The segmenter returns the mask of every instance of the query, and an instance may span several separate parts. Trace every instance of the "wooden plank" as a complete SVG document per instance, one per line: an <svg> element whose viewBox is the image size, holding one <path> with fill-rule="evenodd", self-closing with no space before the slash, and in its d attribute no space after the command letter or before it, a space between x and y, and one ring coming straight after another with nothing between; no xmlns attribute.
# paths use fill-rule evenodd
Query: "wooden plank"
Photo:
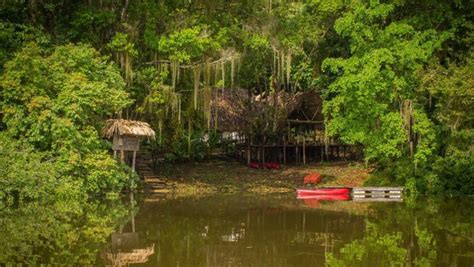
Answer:
<svg viewBox="0 0 474 267"><path fill-rule="evenodd" d="M398 190L353 190L353 193L388 193L386 194L391 193L401 193L404 191Z"/></svg>
<svg viewBox="0 0 474 267"><path fill-rule="evenodd" d="M403 196L399 194L388 195L384 194L368 194L366 195L354 195L351 197L356 198L400 198Z"/></svg>
<svg viewBox="0 0 474 267"><path fill-rule="evenodd" d="M113 144L112 149L115 150L134 151L138 151L139 149L139 138L135 136L122 136L114 135L113 140Z"/></svg>
<svg viewBox="0 0 474 267"><path fill-rule="evenodd" d="M402 191L405 190L401 187L355 187L354 186L353 191Z"/></svg>
<svg viewBox="0 0 474 267"><path fill-rule="evenodd" d="M378 196L362 195L356 195L351 197L356 198L402 198L402 195L388 195Z"/></svg>
<svg viewBox="0 0 474 267"><path fill-rule="evenodd" d="M155 172L153 171L140 171L139 169L138 173L142 176L156 176Z"/></svg>
<svg viewBox="0 0 474 267"><path fill-rule="evenodd" d="M400 193L394 193L388 194L390 193L384 193L376 192L378 193L371 192L373 193L354 193L353 196L388 196L403 195Z"/></svg>
<svg viewBox="0 0 474 267"><path fill-rule="evenodd" d="M353 195L353 198L402 198L402 195Z"/></svg>
<svg viewBox="0 0 474 267"><path fill-rule="evenodd" d="M157 177L145 177L144 180L145 183L165 183L167 182Z"/></svg>
<svg viewBox="0 0 474 267"><path fill-rule="evenodd" d="M393 190L382 191L374 190L353 190L352 192L355 194L368 194L372 193L387 194L399 194L403 193L403 191Z"/></svg>
<svg viewBox="0 0 474 267"><path fill-rule="evenodd" d="M403 199L401 198L354 198L353 201L358 202L403 202Z"/></svg>

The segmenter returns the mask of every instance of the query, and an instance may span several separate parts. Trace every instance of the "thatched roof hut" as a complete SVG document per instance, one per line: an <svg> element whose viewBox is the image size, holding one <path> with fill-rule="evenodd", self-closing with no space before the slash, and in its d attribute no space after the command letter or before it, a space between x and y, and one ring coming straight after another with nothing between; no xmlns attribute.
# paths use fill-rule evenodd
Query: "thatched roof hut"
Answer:
<svg viewBox="0 0 474 267"><path fill-rule="evenodd" d="M110 119L106 121L106 124L102 130L102 134L104 137L111 138L115 135L124 136L144 137L155 139L155 131L151 128L149 124L145 122L129 120L119 119Z"/></svg>
<svg viewBox="0 0 474 267"><path fill-rule="evenodd" d="M218 130L225 132L258 133L272 132L276 133L285 127L287 120L298 121L323 121L322 108L322 100L318 92L313 91L299 92L290 92L280 91L276 94L272 92L268 94L264 93L257 95L249 94L248 90L242 89L230 89L215 97L212 102L212 111L211 125L217 125Z"/></svg>

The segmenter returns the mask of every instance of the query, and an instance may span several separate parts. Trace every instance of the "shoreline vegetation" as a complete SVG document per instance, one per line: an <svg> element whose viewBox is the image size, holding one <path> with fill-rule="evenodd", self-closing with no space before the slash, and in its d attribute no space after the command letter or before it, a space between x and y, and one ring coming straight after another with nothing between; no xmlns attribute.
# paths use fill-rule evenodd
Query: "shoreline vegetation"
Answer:
<svg viewBox="0 0 474 267"><path fill-rule="evenodd" d="M18 206L23 202L77 200L100 196L117 197L120 192L131 190L138 177L129 166L110 156L111 142L100 137L100 131L109 119L137 120L148 124L157 137L141 144L144 151L173 165L154 164L161 177L184 193L200 187L203 192L216 190L214 184L224 191L234 192L241 189L253 193L282 192L293 186L312 168L327 176L327 184L350 185L360 183L359 178L349 175L351 171L364 172L359 166L371 166L371 175L362 179L374 186L398 185L415 194L474 195L474 28L473 19L474 1L435 1L243 1L237 0L195 1L117 0L89 1L44 0L40 1L3 1L0 5L0 202ZM204 161L216 150L252 161L265 162L279 158L300 162L350 158L365 161L352 166L310 165L306 167L290 167L277 171L255 171L235 164ZM296 149L286 151L287 144ZM184 159L190 160L185 164L177 163Z"/></svg>
<svg viewBox="0 0 474 267"><path fill-rule="evenodd" d="M5 0L0 2L0 265L98 266L111 259L113 266L131 265L133 260L163 266L245 266L308 265L307 258L328 266L449 266L474 266L474 0L427 0L302 0L138 0ZM404 201L394 203L297 199L295 189L303 186L304 176L316 172L322 175L320 186L403 186ZM114 144L100 133L105 126L105 135L116 140ZM249 265L238 257L244 258L253 257Z"/></svg>
<svg viewBox="0 0 474 267"><path fill-rule="evenodd" d="M314 172L322 173L322 182L317 186L352 186L350 187L362 186L369 176L369 174L362 163L344 162L316 163L298 166L284 166L280 169L275 170L259 169L253 169L234 160L225 160L215 159L198 162L193 162L169 164L160 165L155 171L154 179L166 185L166 188L154 190L154 193L169 194L177 197L203 195L249 193L257 195L273 194L295 192L296 188L303 187L303 178L308 174ZM147 190L142 183L142 189L146 194Z"/></svg>

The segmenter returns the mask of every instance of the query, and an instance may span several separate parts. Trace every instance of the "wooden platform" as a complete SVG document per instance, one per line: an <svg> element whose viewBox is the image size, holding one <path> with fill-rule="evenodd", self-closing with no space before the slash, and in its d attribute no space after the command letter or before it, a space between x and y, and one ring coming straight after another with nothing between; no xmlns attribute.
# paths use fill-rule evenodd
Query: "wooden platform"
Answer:
<svg viewBox="0 0 474 267"><path fill-rule="evenodd" d="M381 201L386 201L391 200L395 201L398 200L402 200L403 194L403 187L354 187L352 191L353 200L371 199L378 199Z"/></svg>

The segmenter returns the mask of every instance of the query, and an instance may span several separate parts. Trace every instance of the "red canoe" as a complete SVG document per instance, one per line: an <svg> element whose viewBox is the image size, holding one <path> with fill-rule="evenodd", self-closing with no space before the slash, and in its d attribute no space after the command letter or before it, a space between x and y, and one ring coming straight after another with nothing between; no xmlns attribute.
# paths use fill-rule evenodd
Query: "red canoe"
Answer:
<svg viewBox="0 0 474 267"><path fill-rule="evenodd" d="M297 195L300 196L305 196L324 195L349 195L350 193L350 188L347 188L340 187L336 188L321 188L301 189L297 189Z"/></svg>
<svg viewBox="0 0 474 267"><path fill-rule="evenodd" d="M349 194L342 194L340 195L299 195L298 194L297 199L301 199L305 201L305 203L313 201L315 201L317 202L321 200L328 201L342 201L351 199Z"/></svg>

